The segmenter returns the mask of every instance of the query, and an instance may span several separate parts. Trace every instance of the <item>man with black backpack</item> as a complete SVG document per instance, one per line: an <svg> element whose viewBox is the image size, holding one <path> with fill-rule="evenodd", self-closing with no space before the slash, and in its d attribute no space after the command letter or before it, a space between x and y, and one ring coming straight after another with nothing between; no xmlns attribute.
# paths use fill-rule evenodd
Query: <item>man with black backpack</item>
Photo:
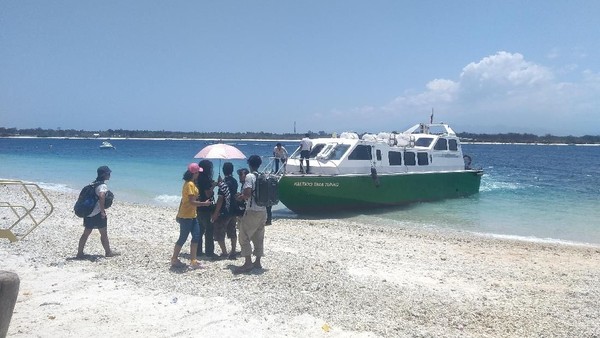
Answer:
<svg viewBox="0 0 600 338"><path fill-rule="evenodd" d="M98 200L92 212L83 219L84 231L79 241L77 258L84 258L84 253L83 251L88 238L93 229L99 229L100 235L101 243L105 251L105 256L110 257L118 255L118 253L111 250L107 233L106 197L110 193L106 181L110 180L111 171L108 166L102 166L97 169L97 177L93 184L95 187L95 192L98 197Z"/></svg>
<svg viewBox="0 0 600 338"><path fill-rule="evenodd" d="M261 262L261 258L264 254L264 246L263 248L264 239L266 218L267 218L265 206L259 206L254 200L255 197L254 192L256 190L257 172L262 162L261 158L257 155L251 155L247 161L251 172L247 174L243 186L243 192L239 198L246 201L246 210L239 223L239 234L238 236L241 249L241 255L245 260L243 265L235 268L232 273L236 274L250 272L253 268L262 269ZM256 257L254 262L250 259L253 253Z"/></svg>

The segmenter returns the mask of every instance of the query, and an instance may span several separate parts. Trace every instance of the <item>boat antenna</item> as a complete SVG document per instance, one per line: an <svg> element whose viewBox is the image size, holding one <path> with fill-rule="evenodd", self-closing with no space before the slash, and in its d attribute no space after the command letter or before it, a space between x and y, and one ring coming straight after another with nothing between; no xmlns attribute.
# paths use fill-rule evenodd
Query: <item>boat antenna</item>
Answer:
<svg viewBox="0 0 600 338"><path fill-rule="evenodd" d="M434 109L433 107L431 112L430 119L430 124L434 123L433 122L434 113Z"/></svg>

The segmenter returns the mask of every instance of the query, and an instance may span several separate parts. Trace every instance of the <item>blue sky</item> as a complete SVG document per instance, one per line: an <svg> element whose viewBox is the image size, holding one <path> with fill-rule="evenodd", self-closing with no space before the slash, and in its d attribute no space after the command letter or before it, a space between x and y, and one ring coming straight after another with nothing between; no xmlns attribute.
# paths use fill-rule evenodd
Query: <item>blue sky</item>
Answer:
<svg viewBox="0 0 600 338"><path fill-rule="evenodd" d="M280 133L297 131L358 132L400 131L416 123L428 121L433 108L435 121L449 122L455 130L480 133L507 132L564 135L600 135L600 1L552 1L430 1L176 1L0 0L0 127L101 130L116 129L198 131L260 131Z"/></svg>

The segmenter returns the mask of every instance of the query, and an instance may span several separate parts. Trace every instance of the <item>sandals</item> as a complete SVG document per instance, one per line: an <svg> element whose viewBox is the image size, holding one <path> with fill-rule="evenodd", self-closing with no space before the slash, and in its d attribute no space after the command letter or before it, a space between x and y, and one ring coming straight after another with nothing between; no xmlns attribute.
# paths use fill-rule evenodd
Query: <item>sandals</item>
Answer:
<svg viewBox="0 0 600 338"><path fill-rule="evenodd" d="M192 260L192 262L190 264L190 269L196 270L197 269L202 269L206 268L202 265L196 260Z"/></svg>

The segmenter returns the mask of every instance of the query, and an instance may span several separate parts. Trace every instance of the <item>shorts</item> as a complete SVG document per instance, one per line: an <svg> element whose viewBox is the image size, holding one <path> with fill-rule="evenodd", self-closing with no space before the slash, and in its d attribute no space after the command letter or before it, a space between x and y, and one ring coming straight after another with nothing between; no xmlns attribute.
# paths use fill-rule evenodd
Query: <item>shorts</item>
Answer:
<svg viewBox="0 0 600 338"><path fill-rule="evenodd" d="M227 238L233 239L237 238L236 229L236 217L232 216L226 217L221 216L214 224L214 228L213 237L214 241L225 241L225 235L227 235Z"/></svg>
<svg viewBox="0 0 600 338"><path fill-rule="evenodd" d="M310 155L310 150L302 150L300 154L300 158L303 159L309 159Z"/></svg>
<svg viewBox="0 0 600 338"><path fill-rule="evenodd" d="M180 225L180 235L176 243L179 246L183 246L187 239L189 234L191 233L192 237L191 243L199 243L200 237L200 227L198 222L196 218L178 218L178 222Z"/></svg>
<svg viewBox="0 0 600 338"><path fill-rule="evenodd" d="M94 216L90 217L84 217L83 224L85 228L90 229L99 229L107 227L107 217L103 218L101 217L101 213L99 213Z"/></svg>

